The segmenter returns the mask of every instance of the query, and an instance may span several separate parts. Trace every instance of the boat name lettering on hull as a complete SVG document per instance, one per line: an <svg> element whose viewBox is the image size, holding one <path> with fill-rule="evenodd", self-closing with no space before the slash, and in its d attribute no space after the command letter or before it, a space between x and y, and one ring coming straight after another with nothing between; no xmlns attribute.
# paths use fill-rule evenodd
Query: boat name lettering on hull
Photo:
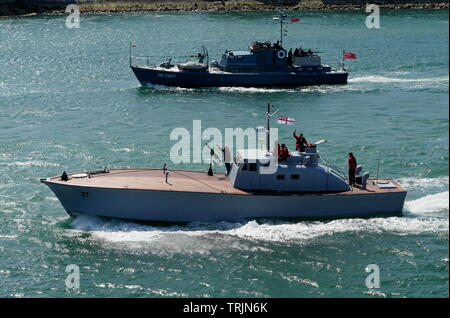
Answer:
<svg viewBox="0 0 450 318"><path fill-rule="evenodd" d="M158 77L169 78L174 78L177 76L174 74L158 73L157 74Z"/></svg>

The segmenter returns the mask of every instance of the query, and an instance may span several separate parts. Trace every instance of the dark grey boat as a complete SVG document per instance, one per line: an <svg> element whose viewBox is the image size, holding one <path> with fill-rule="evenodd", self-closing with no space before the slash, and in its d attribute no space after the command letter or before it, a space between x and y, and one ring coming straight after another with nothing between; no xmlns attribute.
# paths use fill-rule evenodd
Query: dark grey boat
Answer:
<svg viewBox="0 0 450 318"><path fill-rule="evenodd" d="M198 54L198 60L174 65L170 59L158 65L133 63L130 51L130 66L142 86L160 85L191 88L204 87L287 87L328 84L346 84L348 75L343 63L338 69L322 64L320 56L310 50L296 49L287 51L283 46L283 26L287 17L284 13L280 12L278 17L274 18L280 20L280 27L281 41L272 44L268 41L263 43L257 42L252 43L247 51L225 51L222 56L220 62L214 61L210 64L207 50L203 47L203 52Z"/></svg>

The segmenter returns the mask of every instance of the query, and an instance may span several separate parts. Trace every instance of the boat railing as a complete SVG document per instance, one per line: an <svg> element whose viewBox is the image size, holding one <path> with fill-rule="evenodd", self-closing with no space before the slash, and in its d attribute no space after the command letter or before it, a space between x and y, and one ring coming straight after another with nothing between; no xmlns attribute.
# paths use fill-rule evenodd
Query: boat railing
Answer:
<svg viewBox="0 0 450 318"><path fill-rule="evenodd" d="M327 60L323 61L322 60L321 65L324 67L329 67L333 70L343 70L342 61L332 60L333 61Z"/></svg>
<svg viewBox="0 0 450 318"><path fill-rule="evenodd" d="M193 61L195 59L194 56L182 56L174 57L162 56L152 55L138 56L132 55L134 56L130 56L130 66L156 66L166 62L170 61L171 64L176 65L180 63L184 63L189 61Z"/></svg>
<svg viewBox="0 0 450 318"><path fill-rule="evenodd" d="M241 72L239 71L247 72L251 71L252 72L263 72L280 70L284 70L284 67L280 67L269 65L262 66L248 63L240 63L237 65L228 65L224 68L228 71L233 72Z"/></svg>
<svg viewBox="0 0 450 318"><path fill-rule="evenodd" d="M348 178L346 174L339 168L338 167L327 160L321 155L320 158L321 162L322 161L328 166L333 169L336 173L340 175L343 179L348 180Z"/></svg>
<svg viewBox="0 0 450 318"><path fill-rule="evenodd" d="M138 66L139 64L140 66L144 65L146 66L155 65L155 63L150 63L151 59L156 58L155 56L130 56L130 65Z"/></svg>

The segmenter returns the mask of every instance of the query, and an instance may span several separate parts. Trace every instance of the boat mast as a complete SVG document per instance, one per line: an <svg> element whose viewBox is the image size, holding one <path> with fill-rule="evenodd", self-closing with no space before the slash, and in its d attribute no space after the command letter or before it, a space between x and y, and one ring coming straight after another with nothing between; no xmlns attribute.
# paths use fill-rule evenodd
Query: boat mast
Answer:
<svg viewBox="0 0 450 318"><path fill-rule="evenodd" d="M283 19L281 13L280 14L280 34L281 42L280 40L281 46L282 47L283 45L283 33L282 29L283 23Z"/></svg>
<svg viewBox="0 0 450 318"><path fill-rule="evenodd" d="M132 56L131 58L132 52L132 42L130 42L129 47L129 64L131 68L132 62Z"/></svg>
<svg viewBox="0 0 450 318"><path fill-rule="evenodd" d="M279 20L280 22L280 43L282 47L283 41L283 27L284 19L288 17L287 16L284 12L279 9L278 11L278 15L277 17L273 17L273 20Z"/></svg>
<svg viewBox="0 0 450 318"><path fill-rule="evenodd" d="M284 20L287 16L283 11L279 10L278 13L279 11L280 28L280 43L282 47L283 45L283 26Z"/></svg>
<svg viewBox="0 0 450 318"><path fill-rule="evenodd" d="M267 136L267 143L266 141L267 152L270 152L270 114L270 103L268 103L268 108L266 118L267 116L267 126L266 130Z"/></svg>

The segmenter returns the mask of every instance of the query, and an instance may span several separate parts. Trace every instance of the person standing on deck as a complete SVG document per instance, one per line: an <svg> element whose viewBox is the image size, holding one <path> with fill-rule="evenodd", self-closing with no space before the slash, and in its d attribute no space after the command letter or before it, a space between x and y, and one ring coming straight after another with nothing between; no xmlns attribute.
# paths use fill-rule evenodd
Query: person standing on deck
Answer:
<svg viewBox="0 0 450 318"><path fill-rule="evenodd" d="M222 147L224 148L219 147L223 154L223 161L225 165L227 173L227 175L228 175L231 169L231 164L232 160L230 151L228 147L226 146Z"/></svg>
<svg viewBox="0 0 450 318"><path fill-rule="evenodd" d="M306 151L305 150L306 145L307 146L309 147L310 145L305 138L302 133L298 136L296 134L296 130L294 130L293 135L293 136L296 140L296 150L302 152Z"/></svg>
<svg viewBox="0 0 450 318"><path fill-rule="evenodd" d="M348 163L349 183L351 186L355 185L356 181L355 172L356 174L357 163L356 159L353 154L352 152L348 153Z"/></svg>

